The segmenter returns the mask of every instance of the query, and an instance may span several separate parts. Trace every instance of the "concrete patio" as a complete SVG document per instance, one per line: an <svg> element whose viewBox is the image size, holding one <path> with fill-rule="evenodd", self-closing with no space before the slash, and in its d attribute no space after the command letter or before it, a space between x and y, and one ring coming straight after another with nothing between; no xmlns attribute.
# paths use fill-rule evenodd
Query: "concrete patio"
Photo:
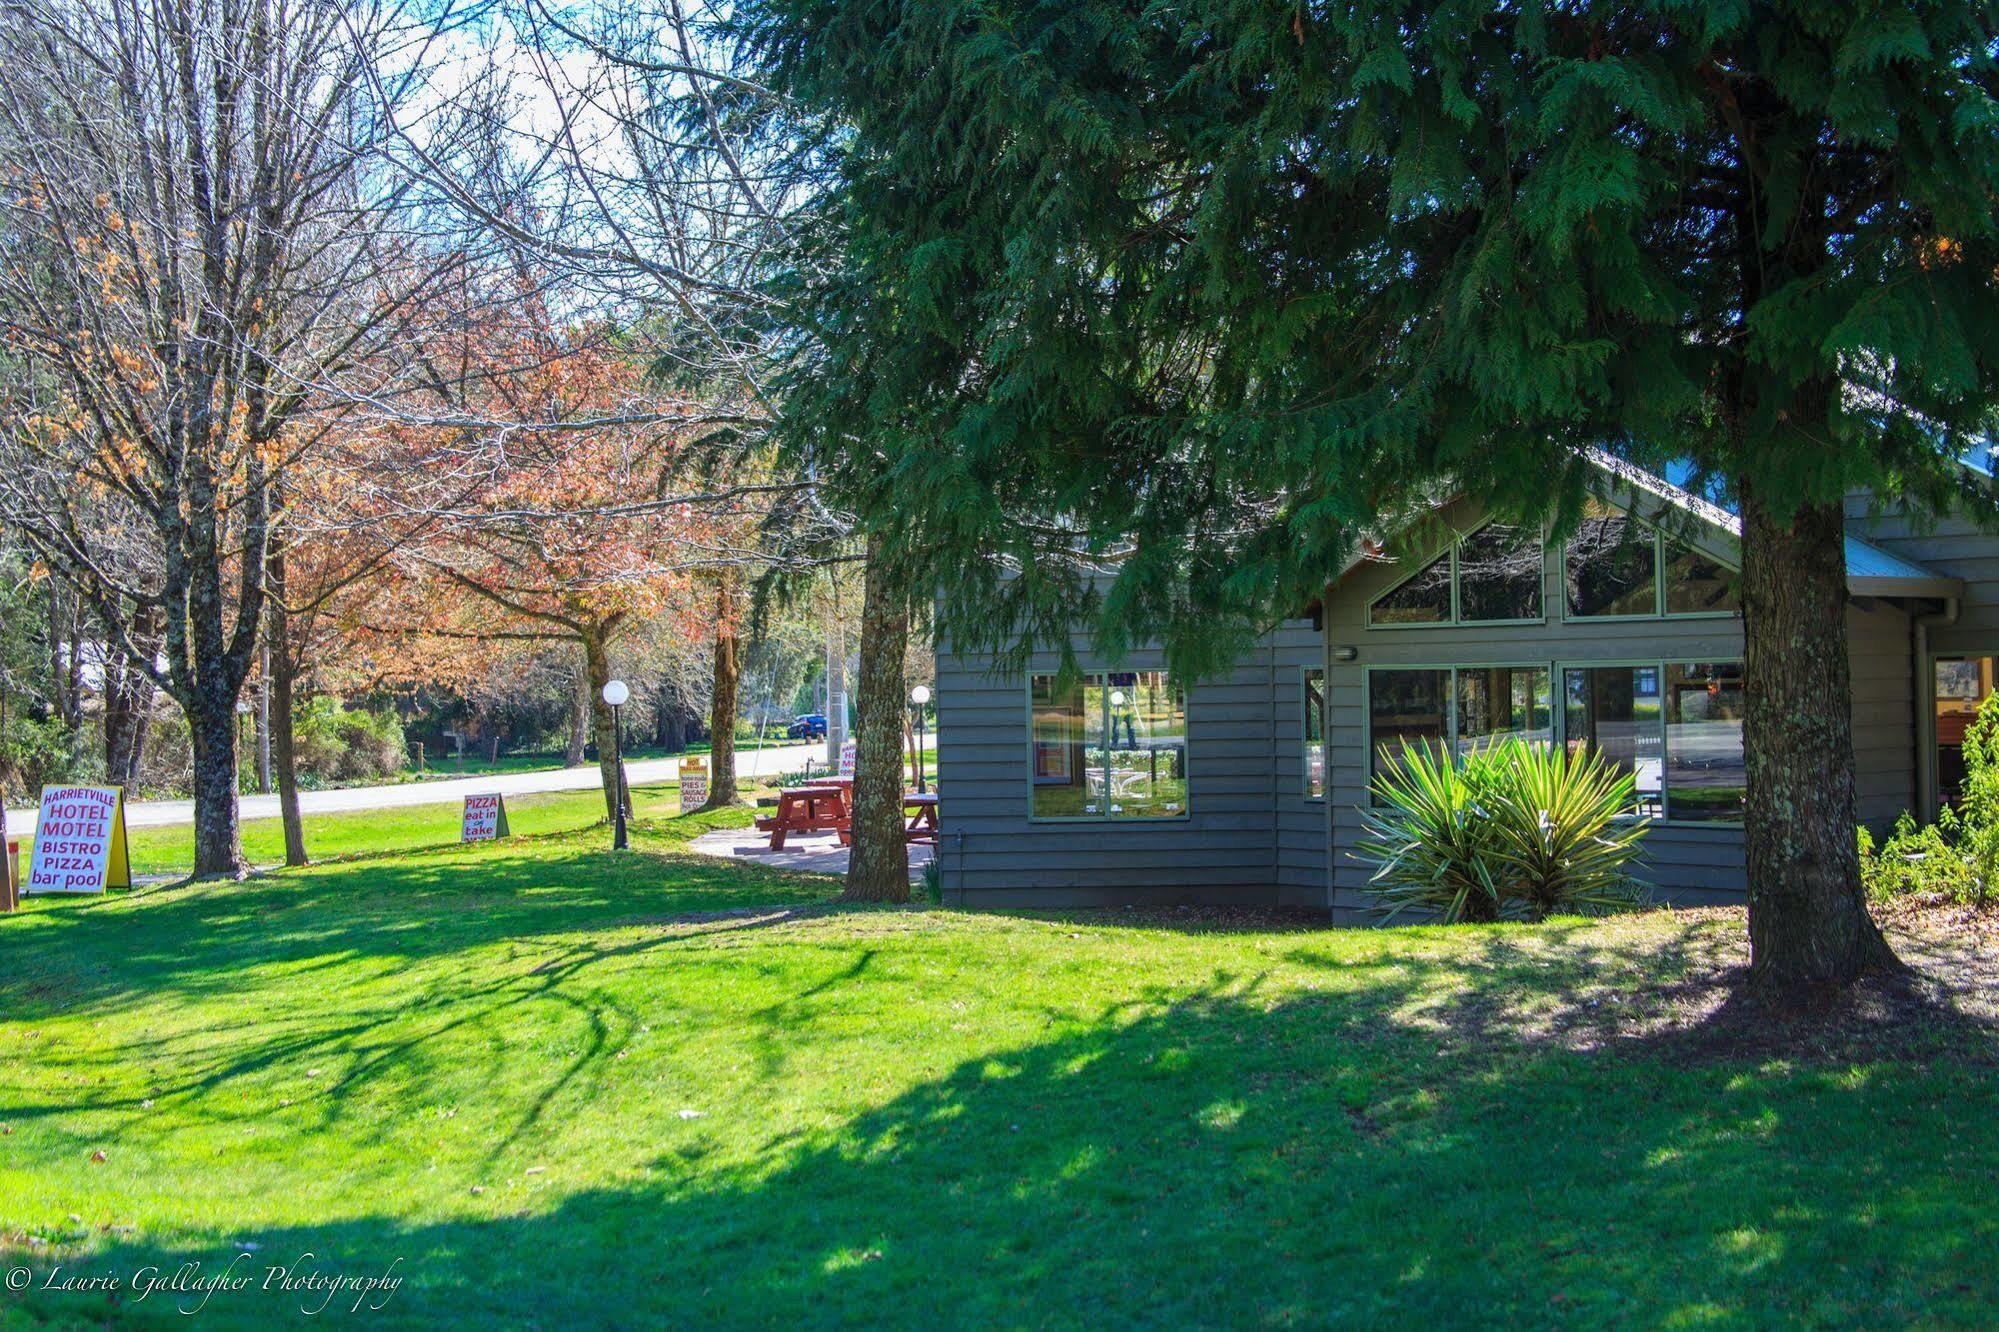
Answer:
<svg viewBox="0 0 1999 1332"><path fill-rule="evenodd" d="M737 858L782 869L844 876L851 849L840 844L835 832L790 833L784 851L772 851L769 846L769 834L750 829L720 829L698 836L688 846L693 852L723 858ZM920 879L926 866L934 856L934 848L922 843L909 846L909 871L912 881Z"/></svg>

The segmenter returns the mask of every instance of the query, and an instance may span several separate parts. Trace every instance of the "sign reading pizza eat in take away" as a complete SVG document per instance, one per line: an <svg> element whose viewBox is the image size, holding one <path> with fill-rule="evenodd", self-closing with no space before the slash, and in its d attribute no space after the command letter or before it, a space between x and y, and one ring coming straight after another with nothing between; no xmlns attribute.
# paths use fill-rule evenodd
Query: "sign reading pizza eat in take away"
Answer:
<svg viewBox="0 0 1999 1332"><path fill-rule="evenodd" d="M110 887L132 886L121 788L43 787L29 873L21 888L24 893L99 893Z"/></svg>
<svg viewBox="0 0 1999 1332"><path fill-rule="evenodd" d="M467 842L502 839L510 835L503 797L500 793L470 794L465 797L462 827L462 841Z"/></svg>
<svg viewBox="0 0 1999 1332"><path fill-rule="evenodd" d="M683 815L694 811L707 803L709 791L709 773L706 759L699 756L690 756L682 759L679 768L679 795L680 811Z"/></svg>

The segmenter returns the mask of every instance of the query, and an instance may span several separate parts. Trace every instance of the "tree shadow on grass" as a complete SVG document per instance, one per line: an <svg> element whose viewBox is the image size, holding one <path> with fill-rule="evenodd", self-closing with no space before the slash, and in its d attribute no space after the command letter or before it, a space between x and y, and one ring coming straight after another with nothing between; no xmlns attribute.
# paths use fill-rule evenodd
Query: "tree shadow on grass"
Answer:
<svg viewBox="0 0 1999 1332"><path fill-rule="evenodd" d="M643 1178L611 1189L549 1176L496 1181L453 1218L399 1216L393 1206L254 1237L253 1271L310 1250L326 1268L377 1273L397 1258L407 1283L372 1320L412 1326L1224 1324L1587 1325L1981 1322L1999 1295L1999 1276L1984 1258L1999 1230L1989 1199L1999 1140L1975 1127L1989 1115L1991 1080L1937 1064L1885 1061L1813 1069L1782 1060L1682 1060L1644 1035L1574 1050L1495 1016L1581 1002L1597 948L1580 928L1556 957L1503 933L1456 962L1412 946L1345 963L1306 957L1317 994L1254 974L1163 1004L1118 1002L1082 1028L969 1058L842 1123L784 1134L746 1151L729 1123L658 1116L629 1126ZM82 1270L225 1263L233 1250L102 1236ZM296 1316L297 1298L256 1288L210 1301L204 1324L248 1327ZM55 1319L129 1315L131 1306L48 1292L30 1306ZM845 984L876 984L866 952L799 991L798 1004ZM1990 1028L1970 1023L1949 1033L1968 1053L1990 1053ZM805 1015L782 1003L746 1018L782 1031ZM390 1052L355 1076L381 1078L407 1053Z"/></svg>
<svg viewBox="0 0 1999 1332"><path fill-rule="evenodd" d="M243 969L259 966L338 967L366 957L397 966L500 943L825 902L839 890L836 880L687 853L676 843L613 854L562 834L470 848L454 845L372 859L349 859L239 882L195 883L54 903L0 924L0 1012L12 1021L101 1012L176 995L199 999L239 988Z"/></svg>

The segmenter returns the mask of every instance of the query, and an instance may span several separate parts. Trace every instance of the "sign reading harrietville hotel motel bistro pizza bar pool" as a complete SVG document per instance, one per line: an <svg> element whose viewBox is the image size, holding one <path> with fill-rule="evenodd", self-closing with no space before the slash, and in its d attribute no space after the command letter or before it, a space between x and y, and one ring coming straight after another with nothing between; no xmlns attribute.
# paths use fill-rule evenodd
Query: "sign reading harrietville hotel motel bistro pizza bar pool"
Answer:
<svg viewBox="0 0 1999 1332"><path fill-rule="evenodd" d="M43 788L29 873L21 887L24 893L99 893L110 887L132 886L121 788L66 786Z"/></svg>

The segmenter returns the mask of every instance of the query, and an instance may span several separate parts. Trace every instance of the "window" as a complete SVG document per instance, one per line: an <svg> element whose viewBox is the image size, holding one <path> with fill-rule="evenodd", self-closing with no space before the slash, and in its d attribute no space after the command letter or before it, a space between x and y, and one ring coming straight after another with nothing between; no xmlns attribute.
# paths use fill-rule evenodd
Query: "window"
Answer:
<svg viewBox="0 0 1999 1332"><path fill-rule="evenodd" d="M1657 668L1619 666L1569 669L1564 672L1564 738L1571 752L1590 747L1603 756L1614 768L1636 776L1635 809L1656 816L1662 812L1663 732Z"/></svg>
<svg viewBox="0 0 1999 1332"><path fill-rule="evenodd" d="M1040 819L1150 819L1183 817L1186 812L1186 724L1183 698L1167 674L1157 670L1082 674L1062 688L1054 675L1034 675L1030 682L1030 730L1031 816Z"/></svg>
<svg viewBox="0 0 1999 1332"><path fill-rule="evenodd" d="M1736 573L1669 536L1662 535L1663 555L1663 580L1666 596L1666 610L1669 615L1740 614L1740 604Z"/></svg>
<svg viewBox="0 0 1999 1332"><path fill-rule="evenodd" d="M1546 744L1553 738L1549 670L1536 667L1491 667L1457 670L1457 749L1461 754L1474 745L1501 737L1512 737Z"/></svg>
<svg viewBox="0 0 1999 1332"><path fill-rule="evenodd" d="M1458 542L1370 604L1367 617L1371 627L1466 623L1495 623L1539 620L1542 616L1543 549L1537 534L1501 524L1490 524Z"/></svg>
<svg viewBox="0 0 1999 1332"><path fill-rule="evenodd" d="M1567 612L1570 617L1735 615L1741 612L1736 572L1677 538L1631 516L1594 503L1563 551Z"/></svg>
<svg viewBox="0 0 1999 1332"><path fill-rule="evenodd" d="M1451 621L1451 592L1450 577L1451 555L1448 551L1425 566L1414 575L1377 599L1369 608L1369 623L1377 625L1442 624Z"/></svg>
<svg viewBox="0 0 1999 1332"><path fill-rule="evenodd" d="M1666 667L1666 756L1665 779L1668 818L1679 821L1739 820L1744 812L1746 777L1742 731L1745 700L1743 669L1740 663L1671 664Z"/></svg>
<svg viewBox="0 0 1999 1332"><path fill-rule="evenodd" d="M1571 750L1594 748L1616 767L1635 776L1637 811L1679 822L1733 821L1741 819L1746 781L1741 728L1745 696L1740 662L1576 668L1564 670L1564 737Z"/></svg>
<svg viewBox="0 0 1999 1332"><path fill-rule="evenodd" d="M1452 671L1445 669L1387 669L1368 672L1371 765L1370 780L1380 773L1385 756L1398 755L1408 747L1447 742L1450 734L1449 703Z"/></svg>
<svg viewBox="0 0 1999 1332"><path fill-rule="evenodd" d="M1325 672L1321 667L1305 671L1303 692L1304 720L1305 793L1308 799L1323 799L1326 791L1325 747Z"/></svg>
<svg viewBox="0 0 1999 1332"><path fill-rule="evenodd" d="M1594 506L1567 543L1564 556L1569 616L1648 616L1657 614L1657 549L1653 529L1627 515Z"/></svg>
<svg viewBox="0 0 1999 1332"><path fill-rule="evenodd" d="M1935 763L1936 799L1940 805L1956 802L1967 773L1962 746L1983 702L1999 687L1999 657L1977 656L1940 658L1933 662L1936 758Z"/></svg>
<svg viewBox="0 0 1999 1332"><path fill-rule="evenodd" d="M1468 624L1534 620L1542 618L1542 546L1538 534L1495 523L1477 531L1463 541L1458 552L1459 620Z"/></svg>
<svg viewBox="0 0 1999 1332"><path fill-rule="evenodd" d="M1505 737L1549 742L1553 735L1549 669L1546 665L1454 668L1378 669L1368 671L1368 714L1371 760L1370 781L1382 771L1385 760L1414 745L1442 744L1461 754L1472 746Z"/></svg>

